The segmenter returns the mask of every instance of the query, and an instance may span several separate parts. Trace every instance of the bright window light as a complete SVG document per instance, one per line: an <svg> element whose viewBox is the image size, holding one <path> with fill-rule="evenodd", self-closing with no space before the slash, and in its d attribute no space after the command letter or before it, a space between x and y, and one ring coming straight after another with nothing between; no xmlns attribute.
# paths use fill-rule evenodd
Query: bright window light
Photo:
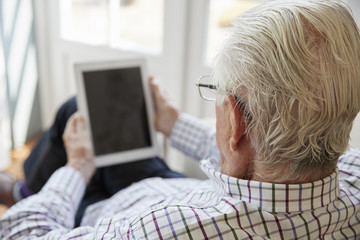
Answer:
<svg viewBox="0 0 360 240"><path fill-rule="evenodd" d="M207 47L206 52L206 62L209 63L212 61L226 37L226 29L231 26L231 22L233 18L242 13L256 6L260 5L263 1L239 0L210 0L210 9L208 23Z"/></svg>
<svg viewBox="0 0 360 240"><path fill-rule="evenodd" d="M63 39L94 45L105 45L126 50L144 51L158 53L162 52L163 34L163 30L164 0L103 0L61 0L60 3L60 13L61 35Z"/></svg>

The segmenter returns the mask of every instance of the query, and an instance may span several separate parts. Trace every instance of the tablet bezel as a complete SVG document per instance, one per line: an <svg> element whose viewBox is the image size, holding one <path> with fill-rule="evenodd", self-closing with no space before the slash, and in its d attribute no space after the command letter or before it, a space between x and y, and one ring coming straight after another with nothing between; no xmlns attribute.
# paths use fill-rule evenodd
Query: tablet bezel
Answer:
<svg viewBox="0 0 360 240"><path fill-rule="evenodd" d="M127 60L115 60L96 62L87 62L74 64L78 93L78 106L79 112L84 116L92 139L91 125L85 88L84 77L83 72L92 71L97 71L138 67L140 68L146 109L147 115L149 132L151 141L151 146L142 148L111 153L108 154L95 156L95 163L97 167L102 167L117 164L149 158L161 155L160 154L160 150L156 135L156 131L154 125L154 106L152 97L147 80L148 79L148 75L146 67L146 63L144 59L131 59Z"/></svg>

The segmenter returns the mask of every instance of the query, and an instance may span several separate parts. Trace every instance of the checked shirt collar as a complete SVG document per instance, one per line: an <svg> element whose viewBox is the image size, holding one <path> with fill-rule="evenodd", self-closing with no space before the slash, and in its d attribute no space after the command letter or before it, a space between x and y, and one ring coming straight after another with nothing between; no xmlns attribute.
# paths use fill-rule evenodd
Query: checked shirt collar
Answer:
<svg viewBox="0 0 360 240"><path fill-rule="evenodd" d="M263 210L274 213L290 213L306 211L326 206L333 201L339 196L338 169L329 176L317 181L303 184L278 184L238 179L221 173L218 169L218 165L215 160L210 158L211 159L202 160L200 165L202 169L208 176L214 184L215 190L216 192L225 197L229 197L250 203Z"/></svg>

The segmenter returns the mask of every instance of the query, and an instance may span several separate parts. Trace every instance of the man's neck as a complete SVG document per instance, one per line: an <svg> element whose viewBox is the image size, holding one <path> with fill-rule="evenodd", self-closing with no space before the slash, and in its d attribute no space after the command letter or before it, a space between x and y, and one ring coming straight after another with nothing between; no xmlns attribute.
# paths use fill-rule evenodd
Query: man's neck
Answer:
<svg viewBox="0 0 360 240"><path fill-rule="evenodd" d="M331 174L335 171L335 168L327 170L323 169L316 171L312 169L308 171L304 171L304 174L297 176L290 176L289 165L279 165L275 167L271 167L265 168L263 164L258 163L254 165L254 170L253 175L251 180L259 181L264 182L284 184L298 184L312 182L323 179Z"/></svg>

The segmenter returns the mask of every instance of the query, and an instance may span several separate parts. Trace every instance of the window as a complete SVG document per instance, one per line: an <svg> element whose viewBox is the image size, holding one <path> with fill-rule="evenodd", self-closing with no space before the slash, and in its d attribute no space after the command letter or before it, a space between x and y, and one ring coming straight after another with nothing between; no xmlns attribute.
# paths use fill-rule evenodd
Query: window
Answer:
<svg viewBox="0 0 360 240"><path fill-rule="evenodd" d="M164 0L69 0L63 0L58 2L60 3L60 19L61 37L66 40L79 42L94 45L104 45L125 50L132 50L150 53L161 53L163 40L163 16Z"/></svg>
<svg viewBox="0 0 360 240"><path fill-rule="evenodd" d="M241 0L211 0L210 3L207 39L206 60L209 64L215 56L219 48L226 37L226 29L231 26L231 22L234 17L244 12L249 9L261 4L261 1Z"/></svg>

